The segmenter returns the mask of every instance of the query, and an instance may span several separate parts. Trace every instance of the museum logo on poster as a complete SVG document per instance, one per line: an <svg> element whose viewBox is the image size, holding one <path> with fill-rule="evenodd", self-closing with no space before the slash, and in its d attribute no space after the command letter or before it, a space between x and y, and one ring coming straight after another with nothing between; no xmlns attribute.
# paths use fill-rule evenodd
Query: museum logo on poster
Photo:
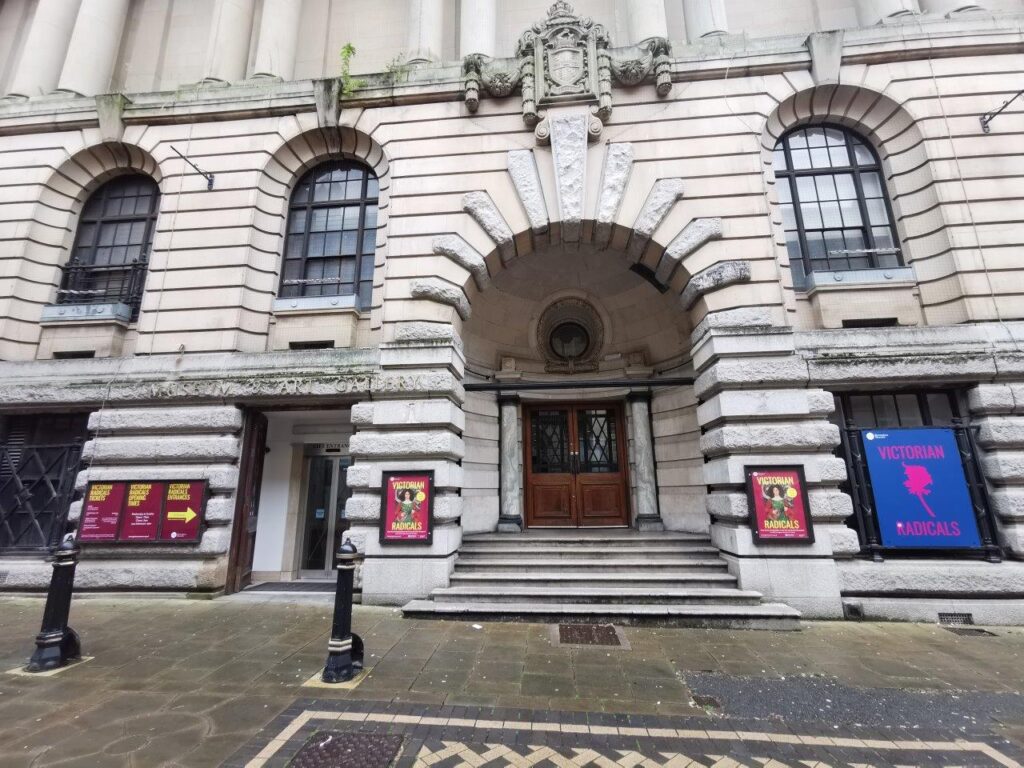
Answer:
<svg viewBox="0 0 1024 768"><path fill-rule="evenodd" d="M981 546L977 525L964 473L961 456L953 430L945 428L861 429L861 436L874 498L876 515L883 546L919 548L975 548Z"/></svg>
<svg viewBox="0 0 1024 768"><path fill-rule="evenodd" d="M810 516L802 467L745 467L748 501L751 513L751 524L757 541L776 542L794 542L809 543L814 541L813 530Z"/></svg>
<svg viewBox="0 0 1024 768"><path fill-rule="evenodd" d="M432 540L433 516L433 471L410 471L406 472L385 472L382 503L380 538L381 544L430 544Z"/></svg>

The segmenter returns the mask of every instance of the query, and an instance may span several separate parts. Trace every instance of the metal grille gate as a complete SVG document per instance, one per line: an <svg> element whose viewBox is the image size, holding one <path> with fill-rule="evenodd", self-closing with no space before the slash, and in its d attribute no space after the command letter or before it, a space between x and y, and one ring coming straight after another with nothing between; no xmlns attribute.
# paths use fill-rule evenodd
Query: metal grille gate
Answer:
<svg viewBox="0 0 1024 768"><path fill-rule="evenodd" d="M82 451L82 442L48 445L0 444L0 552L33 551L46 550L59 543L64 527Z"/></svg>

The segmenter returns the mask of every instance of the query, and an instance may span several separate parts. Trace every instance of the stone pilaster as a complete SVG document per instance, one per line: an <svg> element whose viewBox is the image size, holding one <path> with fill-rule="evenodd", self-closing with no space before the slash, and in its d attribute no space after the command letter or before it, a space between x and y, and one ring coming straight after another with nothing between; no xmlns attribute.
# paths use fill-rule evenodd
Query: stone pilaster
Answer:
<svg viewBox="0 0 1024 768"><path fill-rule="evenodd" d="M1024 557L1024 382L982 384L969 391L968 402L981 471L987 481L989 502L996 522L995 538L1006 554L1018 558Z"/></svg>
<svg viewBox="0 0 1024 768"><path fill-rule="evenodd" d="M465 371L461 342L449 325L441 335L433 325L428 334L419 323L408 323L397 330L395 340L380 346L380 366L385 375L397 376L403 383L384 396L354 404L350 415L355 431L348 448L353 462L346 475L352 495L346 503L346 516L352 523L347 535L365 555L362 570L363 602L370 604L401 604L412 599L426 597L435 588L446 586L463 536L461 530L464 443L462 436L466 424L462 406L465 396L461 381ZM379 522L384 472L396 470L433 470L435 486L433 543L426 545L382 546L379 541Z"/></svg>
<svg viewBox="0 0 1024 768"><path fill-rule="evenodd" d="M80 4L79 0L39 0L11 80L7 96L26 98L50 93L57 87Z"/></svg>
<svg viewBox="0 0 1024 768"><path fill-rule="evenodd" d="M834 408L831 393L809 388L807 364L795 353L792 329L772 326L767 312L745 309L720 312L707 316L692 334L699 422L704 431L700 443L705 459L704 480L709 489L707 508L712 520L711 534L743 588L761 591L767 598L788 603L810 617L838 617L842 614L835 555L852 555L860 550L856 534L842 523L852 510L851 499L836 487L846 478L845 463L831 453L840 441L839 429L826 419ZM745 487L745 465L801 465L805 470L815 543L759 543L753 539Z"/></svg>
<svg viewBox="0 0 1024 768"><path fill-rule="evenodd" d="M639 44L654 38L668 39L668 30L665 7L665 0L626 0L627 20L630 44Z"/></svg>
<svg viewBox="0 0 1024 768"><path fill-rule="evenodd" d="M688 42L693 43L699 42L704 38L728 33L728 27L724 0L683 0L684 15Z"/></svg>
<svg viewBox="0 0 1024 768"><path fill-rule="evenodd" d="M634 458L633 475L637 506L635 520L636 528L641 531L663 531L665 527L661 519L658 500L655 464L653 435L651 425L650 396L648 392L631 393L628 397Z"/></svg>
<svg viewBox="0 0 1024 768"><path fill-rule="evenodd" d="M415 63L440 60L443 38L444 5L443 0L409 0L408 20L409 26L406 62Z"/></svg>
<svg viewBox="0 0 1024 768"><path fill-rule="evenodd" d="M292 0L264 0L260 22L254 68L254 77L273 77L289 81L293 76L301 8L301 4Z"/></svg>
<svg viewBox="0 0 1024 768"><path fill-rule="evenodd" d="M82 494L90 481L161 481L208 480L208 495L204 516L204 531L198 544L87 545L76 575L76 587L94 589L157 589L187 592L221 590L226 582L228 556L236 499L243 413L235 406L164 406L158 407L108 408L92 413L88 425L92 437L83 447L84 468L76 478L76 490ZM32 559L10 570L6 582L7 588L46 585L50 575L50 563ZM76 523L80 519L82 501L73 502L69 510L69 520Z"/></svg>
<svg viewBox="0 0 1024 768"><path fill-rule="evenodd" d="M57 86L58 90L84 95L110 94L113 71L129 6L129 0L82 0L74 26L66 56Z"/></svg>
<svg viewBox="0 0 1024 768"><path fill-rule="evenodd" d="M496 56L497 0L462 0L460 6L460 23L459 54L460 58L475 54L481 54L492 58Z"/></svg>
<svg viewBox="0 0 1024 768"><path fill-rule="evenodd" d="M250 41L254 8L254 0L215 0L203 76L203 80L228 83L238 81L245 78Z"/></svg>
<svg viewBox="0 0 1024 768"><path fill-rule="evenodd" d="M500 439L499 443L500 457L499 469L500 473L500 498L498 531L516 533L523 531L523 492L520 444L519 399L517 395L504 395L499 398Z"/></svg>

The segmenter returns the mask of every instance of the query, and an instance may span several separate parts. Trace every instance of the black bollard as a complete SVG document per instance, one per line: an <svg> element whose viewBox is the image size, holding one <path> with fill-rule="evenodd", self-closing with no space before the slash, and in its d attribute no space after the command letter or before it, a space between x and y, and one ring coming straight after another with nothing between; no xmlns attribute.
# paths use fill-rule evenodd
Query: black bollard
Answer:
<svg viewBox="0 0 1024 768"><path fill-rule="evenodd" d="M352 622L354 574L356 565L362 558L353 543L349 540L343 543L338 551L336 568L338 572L331 637L328 643L328 655L321 680L326 683L341 683L349 681L363 668L364 648L362 639L352 632Z"/></svg>
<svg viewBox="0 0 1024 768"><path fill-rule="evenodd" d="M80 551L75 541L74 533L67 533L54 553L53 570L40 631L36 637L36 648L26 668L30 672L41 672L60 668L81 657L80 637L68 624L75 573Z"/></svg>

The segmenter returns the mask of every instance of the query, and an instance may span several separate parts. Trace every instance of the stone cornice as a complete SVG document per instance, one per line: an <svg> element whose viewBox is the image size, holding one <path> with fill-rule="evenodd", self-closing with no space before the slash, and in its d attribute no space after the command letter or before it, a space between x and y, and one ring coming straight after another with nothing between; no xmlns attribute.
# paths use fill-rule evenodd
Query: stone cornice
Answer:
<svg viewBox="0 0 1024 768"><path fill-rule="evenodd" d="M113 358L0 363L0 401L7 410L43 406L87 406L118 403L217 402L256 404L287 400L291 405L305 400L345 402L354 398L386 398L412 395L462 398L462 385L454 374L441 370L409 372L380 370L377 350L343 350L339 349L265 353L259 354L229 353L147 356L121 359Z"/></svg>
<svg viewBox="0 0 1024 768"><path fill-rule="evenodd" d="M1016 54L1024 52L1024 14L978 14L949 20L916 19L912 22L849 30L844 33L842 64L856 64L967 56ZM317 111L312 80L280 82L260 79L224 86L201 84L180 87L176 91L128 94L122 117L126 124L178 124ZM811 62L806 35L756 39L724 35L699 45L674 44L668 68L673 82L729 78L809 69ZM385 73L361 76L367 84L343 103L344 107L367 107L462 100L464 96L464 80L461 62L412 66L398 76ZM0 135L76 130L98 126L95 98L54 95L23 101L0 102Z"/></svg>

